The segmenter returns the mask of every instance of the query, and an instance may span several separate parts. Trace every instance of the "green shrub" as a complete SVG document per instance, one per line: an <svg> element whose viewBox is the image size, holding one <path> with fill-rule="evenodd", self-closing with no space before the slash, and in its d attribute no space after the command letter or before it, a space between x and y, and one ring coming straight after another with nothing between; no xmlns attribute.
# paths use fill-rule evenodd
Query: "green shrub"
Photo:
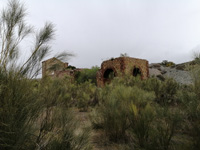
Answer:
<svg viewBox="0 0 200 150"><path fill-rule="evenodd" d="M102 129L106 134L110 140L118 143L123 142L127 143L130 147L130 148L151 150L156 149L160 150L161 149L166 150L176 148L181 145L182 139L177 141L177 137L184 128L180 126L180 124L183 118L183 111L179 111L181 107L173 108L175 106L170 104L175 104L178 95L177 92L178 90L182 90L177 84L177 83L170 79L168 79L164 82L158 80L154 78L142 81L135 78L136 79L126 77L122 79L116 77L111 83L100 90L98 94L99 102L99 106L96 107L91 119L92 121L93 128ZM184 138L186 135L180 135Z"/></svg>
<svg viewBox="0 0 200 150"><path fill-rule="evenodd" d="M53 150L57 149L62 150L68 149L73 150L86 150L91 149L89 142L90 131L88 127L88 129L79 129L79 123L77 120L76 122L73 115L73 111L67 110L64 108L60 107L56 107L52 115L53 130L50 130L52 131L48 133L48 141L44 148L48 150ZM79 130L78 133L76 133L77 131L78 128Z"/></svg>
<svg viewBox="0 0 200 150"><path fill-rule="evenodd" d="M112 141L116 141L114 142L121 140L125 140L126 133L126 129L127 131L129 125L128 118L129 110L127 102L131 97L131 88L126 88L122 86L119 86L114 89L110 91L110 93L104 101L104 104L102 105L99 113L101 113L101 117L103 118L103 129L104 129L106 134L109 138Z"/></svg>
<svg viewBox="0 0 200 150"><path fill-rule="evenodd" d="M15 75L15 72L8 72L5 74L1 72L0 79L0 98L1 96L0 104L0 133L1 131L0 138L0 149L15 149L13 148L20 149L29 149L34 146L34 142L32 141L32 137L33 129L30 123L35 121L35 120L39 115L43 107L42 108L42 103L39 99L39 94L37 90L33 90L34 88L34 82L28 79L22 78L18 77L20 76Z"/></svg>
<svg viewBox="0 0 200 150"><path fill-rule="evenodd" d="M0 30L1 34L0 41L2 45L0 51L0 131L0 149L3 150L14 149L18 150L47 149L65 149L67 148L77 150L88 149L88 140L89 132L84 130L77 134L77 126L75 126L73 117L68 104L72 99L74 90L74 86L65 82L67 80L56 80L44 79L36 81L31 79L37 76L41 68L41 62L49 51L49 43L53 37L54 33L54 29L52 23L46 23L43 29L42 29L33 37L36 37L34 47L31 48L32 52L27 60L21 63L17 63L20 42L32 32L32 28L26 25L25 19L26 13L24 6L18 0L10 0L7 7L2 12L0 15Z"/></svg>
<svg viewBox="0 0 200 150"><path fill-rule="evenodd" d="M179 86L178 83L171 79L167 79L163 82L156 81L156 82L152 84L152 90L155 92L156 98L155 97L156 102L157 102L162 105L175 104L177 99L176 96L176 95L178 91Z"/></svg>
<svg viewBox="0 0 200 150"><path fill-rule="evenodd" d="M85 149L90 146L89 143L89 134L88 130L81 130L81 131L77 133L77 131L80 127L78 125L78 121L75 121L74 113L71 109L69 105L66 103L71 103L71 99L70 94L68 91L71 87L71 83L67 84L64 82L67 80L56 79L50 80L52 79L48 79L43 81L39 89L38 90L40 94L40 99L43 103L42 104L43 108L38 119L38 126L35 127L37 132L34 133L36 139L35 143L39 149L74 149L74 150ZM66 94L67 93L70 95L66 96Z"/></svg>
<svg viewBox="0 0 200 150"><path fill-rule="evenodd" d="M171 61L164 60L164 62L163 60L161 64L164 66L169 67L176 65L175 64L175 63Z"/></svg>
<svg viewBox="0 0 200 150"><path fill-rule="evenodd" d="M80 111L87 111L90 104L91 105L95 99L96 90L96 86L92 83L87 81L87 82L82 83L77 86L77 98L76 96L77 101L77 105Z"/></svg>
<svg viewBox="0 0 200 150"><path fill-rule="evenodd" d="M133 135L133 139L135 147L145 148L148 146L150 138L151 138L150 133L150 132L152 129L152 123L156 115L154 108L148 102L147 105L143 107L140 107L140 108L133 104L132 103L131 110L131 114L129 119L131 123L130 128L130 130Z"/></svg>
<svg viewBox="0 0 200 150"><path fill-rule="evenodd" d="M187 128L185 130L189 135L192 138L191 143L191 149L192 149L196 150L200 148L200 120L200 102L199 91L196 89L199 89L199 87L197 87L197 81L194 85L194 87L187 91L183 91L182 95L181 96L183 100L184 105L183 109L185 110L186 114L187 123L186 126Z"/></svg>
<svg viewBox="0 0 200 150"><path fill-rule="evenodd" d="M95 67L90 68L92 69L85 69L81 71L76 73L75 77L75 81L76 79L77 83L81 84L79 83L83 83L87 81L91 81L92 83L96 84L96 76L97 72L99 69L99 67L95 66Z"/></svg>
<svg viewBox="0 0 200 150"><path fill-rule="evenodd" d="M150 93L142 90L136 87L130 87L122 85L121 84L117 85L113 83L104 88L101 92L101 97L100 106L96 109L98 116L99 120L92 121L96 128L97 127L102 127L109 139L116 142L119 141L126 141L127 135L127 130L129 129L132 122L131 122L129 117L131 117L131 105L134 104L139 108L141 108L145 107L148 103L154 99L154 97L153 93Z"/></svg>
<svg viewBox="0 0 200 150"><path fill-rule="evenodd" d="M180 113L179 110L175 110L166 108L158 108L157 111L157 117L154 123L153 128L151 135L151 141L149 145L148 149L157 150L165 150L174 149L177 145L177 144L174 139L175 136L180 125L182 118Z"/></svg>
<svg viewBox="0 0 200 150"><path fill-rule="evenodd" d="M90 114L90 118L93 130L94 129L103 129L103 120L102 115L98 112L100 112L101 108L97 107L95 107Z"/></svg>

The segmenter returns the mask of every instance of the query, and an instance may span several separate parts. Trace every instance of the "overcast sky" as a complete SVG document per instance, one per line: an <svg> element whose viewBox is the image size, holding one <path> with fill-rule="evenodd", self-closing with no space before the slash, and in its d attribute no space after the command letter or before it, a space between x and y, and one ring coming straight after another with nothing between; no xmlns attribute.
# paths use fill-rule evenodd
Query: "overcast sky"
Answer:
<svg viewBox="0 0 200 150"><path fill-rule="evenodd" d="M70 64L76 66L76 67L89 68L96 65L100 66L102 61L113 57L117 57L122 53L127 53L129 56L139 58L146 59L151 63L156 62L160 62L163 60L167 60L179 63L191 60L193 51L199 51L200 47L200 0L20 0L25 3L28 11L27 21L39 29L43 26L46 21L50 21L54 23L56 27L56 35L52 49L54 54L63 51L73 52L77 56L68 61ZM0 0L0 8L5 7L8 0Z"/></svg>

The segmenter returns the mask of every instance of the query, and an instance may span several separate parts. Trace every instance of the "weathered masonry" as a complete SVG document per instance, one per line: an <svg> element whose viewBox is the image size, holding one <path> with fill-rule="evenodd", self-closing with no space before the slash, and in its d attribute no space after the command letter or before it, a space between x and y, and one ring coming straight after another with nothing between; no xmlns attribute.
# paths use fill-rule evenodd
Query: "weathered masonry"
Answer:
<svg viewBox="0 0 200 150"><path fill-rule="evenodd" d="M68 63L64 63L56 58L54 57L52 58L51 58L42 62L42 77L49 76L53 77L56 76L57 76L58 72L62 71L63 69L68 67Z"/></svg>
<svg viewBox="0 0 200 150"><path fill-rule="evenodd" d="M140 76L142 80L143 79L147 79L149 75L148 61L143 59L139 59L130 57L117 57L119 58L114 58L103 62L101 65L101 69L98 71L97 76L97 85L99 86L103 86L106 84L104 83L109 83L114 77L119 76L127 75Z"/></svg>
<svg viewBox="0 0 200 150"><path fill-rule="evenodd" d="M42 77L49 76L47 77L58 78L62 78L66 76L70 76L70 77L74 78L75 72L83 70L81 69L71 69L69 65L68 67L68 63L63 62L54 57L52 58L42 62Z"/></svg>

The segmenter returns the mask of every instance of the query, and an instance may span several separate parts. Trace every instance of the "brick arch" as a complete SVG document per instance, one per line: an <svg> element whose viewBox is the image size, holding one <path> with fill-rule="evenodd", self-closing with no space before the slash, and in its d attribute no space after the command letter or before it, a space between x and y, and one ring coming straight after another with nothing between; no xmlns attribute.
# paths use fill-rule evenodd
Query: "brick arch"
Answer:
<svg viewBox="0 0 200 150"><path fill-rule="evenodd" d="M112 67L109 67L105 69L102 75L104 80L103 79L104 85L106 83L110 83L110 82L113 78L117 76L117 74L116 70Z"/></svg>
<svg viewBox="0 0 200 150"><path fill-rule="evenodd" d="M132 69L132 74L135 78L136 77L139 75L141 76L141 79L143 79L143 72L140 66L134 66Z"/></svg>
<svg viewBox="0 0 200 150"><path fill-rule="evenodd" d="M105 85L105 81L106 82L110 83L108 82L112 81L106 78L108 77L110 72L114 72L115 74L113 75L117 76L122 77L125 75L133 75L134 67L136 67L140 70L141 74L141 79L147 79L148 77L148 61L143 59L134 58L130 57L117 57L119 58L114 58L109 60L103 61L101 65L101 68L97 74L97 85L101 87L102 87Z"/></svg>

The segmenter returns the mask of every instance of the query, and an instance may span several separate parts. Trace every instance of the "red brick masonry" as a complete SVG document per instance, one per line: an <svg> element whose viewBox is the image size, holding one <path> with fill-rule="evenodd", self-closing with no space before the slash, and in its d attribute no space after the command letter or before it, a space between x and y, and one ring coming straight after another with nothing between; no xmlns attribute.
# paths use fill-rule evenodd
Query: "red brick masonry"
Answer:
<svg viewBox="0 0 200 150"><path fill-rule="evenodd" d="M137 74L137 73L141 75L141 79L146 79L149 77L149 73L148 62L147 60L135 58L129 57L117 57L119 58L114 58L103 62L102 61L101 68L97 73L97 85L101 87L102 85L103 87L106 82L110 82L110 80L108 77L109 73L113 72L114 76L133 75Z"/></svg>

